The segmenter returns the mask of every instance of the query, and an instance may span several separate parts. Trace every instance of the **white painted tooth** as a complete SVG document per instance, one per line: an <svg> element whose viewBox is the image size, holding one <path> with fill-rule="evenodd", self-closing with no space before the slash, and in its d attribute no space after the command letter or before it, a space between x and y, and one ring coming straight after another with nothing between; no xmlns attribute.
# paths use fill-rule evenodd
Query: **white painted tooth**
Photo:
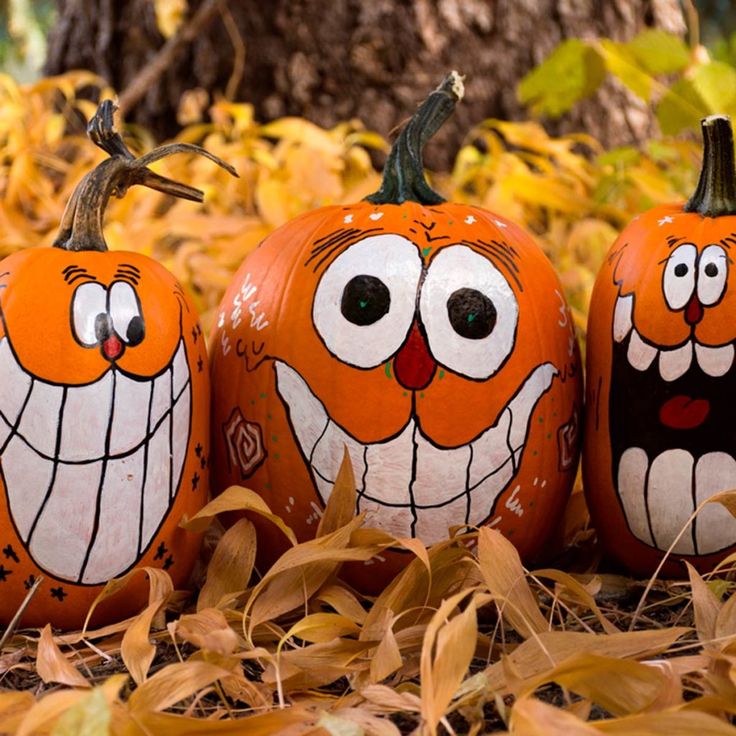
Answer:
<svg viewBox="0 0 736 736"><path fill-rule="evenodd" d="M143 552L150 542L153 535L160 525L163 518L169 507L170 499L172 459L170 437L170 424L168 420L164 420L159 425L155 433L149 440L147 444L147 462L145 484L143 492L143 517L141 531L142 536L139 552Z"/></svg>
<svg viewBox="0 0 736 736"><path fill-rule="evenodd" d="M412 418L399 435L389 441L367 445L366 456L367 471L365 475L365 495L380 501L404 504L410 504L410 486L412 478L412 465L414 449L415 422ZM387 516L393 515L395 509L383 509Z"/></svg>
<svg viewBox="0 0 736 736"><path fill-rule="evenodd" d="M59 464L52 491L31 536L29 550L35 562L44 569L61 579L77 581L93 534L100 480L103 462L74 465Z"/></svg>
<svg viewBox="0 0 736 736"><path fill-rule="evenodd" d="M688 340L685 344L678 348L670 350L662 349L659 353L659 368L661 377L668 382L675 380L686 373L690 367L693 355L692 342Z"/></svg>
<svg viewBox="0 0 736 736"><path fill-rule="evenodd" d="M544 363L536 368L533 372L525 381L522 387L508 405L512 418L508 439L510 447L514 452L523 446L525 442L530 418L537 403L543 394L550 388L553 378L559 371L550 363Z"/></svg>
<svg viewBox="0 0 736 736"><path fill-rule="evenodd" d="M112 457L128 452L142 443L148 433L148 411L153 383L149 380L143 381L134 380L117 371L114 380L113 388L114 394L114 402L109 452Z"/></svg>
<svg viewBox="0 0 736 736"><path fill-rule="evenodd" d="M508 436L511 423L511 413L507 407L502 413L495 425L487 430L471 443L472 455L469 477L469 486L473 487L508 460L510 453L508 442Z"/></svg>
<svg viewBox="0 0 736 736"><path fill-rule="evenodd" d="M686 524L693 511L692 484L693 456L683 449L666 450L656 457L651 464L647 487L647 504L656 548L666 551ZM694 544L690 527L681 536L673 551L679 554L694 554Z"/></svg>
<svg viewBox="0 0 736 736"><path fill-rule="evenodd" d="M95 538L92 542L88 560L82 575L82 582L86 584L96 584L105 582L125 572L138 558L138 544L141 496L143 484L145 447L141 447L134 453L122 458L111 460L107 463L102 491L99 500L99 521Z"/></svg>
<svg viewBox="0 0 736 736"><path fill-rule="evenodd" d="M108 370L97 382L77 387L68 387L64 410L60 451L60 458L65 461L76 461L100 459L105 455L105 444L112 408L112 394L113 372Z"/></svg>
<svg viewBox="0 0 736 736"><path fill-rule="evenodd" d="M720 377L726 374L731 368L734 358L734 346L732 343L718 347L710 347L696 343L695 346L695 352L700 369L711 377Z"/></svg>
<svg viewBox="0 0 736 736"><path fill-rule="evenodd" d="M633 294L626 296L618 296L614 310L613 331L614 341L619 342L623 341L630 331L633 325L632 321L633 303Z"/></svg>
<svg viewBox="0 0 736 736"><path fill-rule="evenodd" d="M189 378L189 371L184 343L183 339L179 345L173 361L173 394L174 398L179 396Z"/></svg>
<svg viewBox="0 0 736 736"><path fill-rule="evenodd" d="M18 433L38 452L49 457L55 457L59 423L61 419L64 388L46 383L34 379L30 395L24 409L18 428Z"/></svg>
<svg viewBox="0 0 736 736"><path fill-rule="evenodd" d="M633 329L631 335L627 355L630 364L636 369L640 371L644 371L651 365L657 354L657 349L652 346L647 344L642 340L637 331Z"/></svg>
<svg viewBox="0 0 736 736"><path fill-rule="evenodd" d="M646 452L640 448L633 447L627 449L621 456L618 469L618 492L622 502L627 523L633 535L642 542L651 546L655 546L650 532L646 506L646 477L649 464Z"/></svg>
<svg viewBox="0 0 736 736"><path fill-rule="evenodd" d="M358 503L358 512L366 511L365 526L382 530L396 537L403 538L412 536L412 527L414 520L414 516L409 506L400 506L388 507L375 501L361 496Z"/></svg>
<svg viewBox="0 0 736 736"><path fill-rule="evenodd" d="M347 447L351 461L356 484L360 490L365 470L365 447L332 421L329 421L327 428L313 451L311 464L316 474L329 483L329 492L327 496L323 496L322 499L325 505L332 492L332 488L344 456L344 448Z"/></svg>
<svg viewBox="0 0 736 736"><path fill-rule="evenodd" d="M172 461L173 475L170 493L173 499L178 489L186 457L186 452L189 440L191 421L191 393L188 386L174 405L172 428L173 435L172 442Z"/></svg>
<svg viewBox="0 0 736 736"><path fill-rule="evenodd" d="M415 438L416 444L416 469L412 492L415 506L432 508L417 508L417 523L414 532L427 546L447 537L449 527L466 522L468 512L469 498L466 490L471 456L470 444L452 449L442 449L435 446L418 431Z"/></svg>
<svg viewBox="0 0 736 736"><path fill-rule="evenodd" d="M514 475L514 466L509 456L509 460L476 487L471 490L471 505L468 523L475 526L480 525L488 519L499 496L504 490Z"/></svg>
<svg viewBox="0 0 736 736"><path fill-rule="evenodd" d="M151 406L150 428L149 431L153 431L157 426L164 415L168 412L172 405L172 395L173 391L172 382L172 370L169 368L155 379L153 389L153 396Z"/></svg>
<svg viewBox="0 0 736 736"><path fill-rule="evenodd" d="M20 437L16 436L9 443L2 456L2 468L8 501L13 520L22 540L26 543L29 531L41 507L53 476L54 464L52 460L46 460L37 455Z"/></svg>
<svg viewBox="0 0 736 736"><path fill-rule="evenodd" d="M0 456L2 455L3 449L8 438L12 430L12 428L6 421L0 413Z"/></svg>
<svg viewBox="0 0 736 736"><path fill-rule="evenodd" d="M6 337L0 341L0 412L10 425L14 425L30 389L32 380L17 363L11 349L9 342Z"/></svg>
<svg viewBox="0 0 736 736"><path fill-rule="evenodd" d="M302 452L306 458L310 458L318 439L322 436L329 420L327 413L323 405L311 391L306 383L296 371L286 364L280 361L275 361L275 367L277 391L287 405L288 409L290 422L299 442Z"/></svg>
<svg viewBox="0 0 736 736"><path fill-rule="evenodd" d="M709 503L701 510L695 520L697 550L698 554L709 554L719 551L736 543L736 520L726 508L718 503ZM695 501L697 505L721 491L736 489L736 460L725 452L712 452L701 456L696 465L695 474L695 482L696 486Z"/></svg>

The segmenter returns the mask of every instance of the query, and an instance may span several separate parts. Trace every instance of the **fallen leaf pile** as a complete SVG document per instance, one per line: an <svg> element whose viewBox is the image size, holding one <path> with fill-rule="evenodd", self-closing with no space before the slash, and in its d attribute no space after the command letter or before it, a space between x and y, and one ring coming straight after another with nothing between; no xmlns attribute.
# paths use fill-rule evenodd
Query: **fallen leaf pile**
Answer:
<svg viewBox="0 0 736 736"><path fill-rule="evenodd" d="M452 537L430 548L365 527L356 516L351 469L344 464L314 540L297 544L291 529L252 490L230 488L185 524L194 529L209 529L208 561L189 591L176 591L162 570L134 571L150 577L149 605L135 617L109 627L64 633L17 628L0 643L0 733L26 734L294 734L338 736L507 732L524 735L663 734L667 736L736 734L736 599L730 558L710 577L683 569L683 581L636 581L619 574L597 572L598 554L579 491L573 495L556 548L556 568L525 570L512 544L491 528ZM268 232L300 212L329 203L354 201L376 189L379 181L370 152L386 150L385 140L352 121L326 131L296 117L259 125L249 105L223 102L212 107L212 122L189 125L177 139L201 144L239 169L238 181L186 155L157 165L161 173L204 189L206 202L200 206L135 189L109 208L106 233L111 249L136 249L163 261L193 294L208 324L233 270ZM452 171L433 180L452 199L480 204L521 222L534 232L559 271L582 329L597 265L616 234L634 214L656 203L683 197L693 185L700 151L694 142L652 141L649 150L604 152L588 137L549 138L538 124L488 121L470 133ZM103 157L82 133L96 105L77 96L82 88L102 84L84 72L22 86L0 76L0 254L52 242L65 202L81 176ZM410 563L377 598L367 598L339 578L343 563L368 564L389 547L404 548ZM293 545L270 569L256 569L257 534L248 517L223 532L216 517L231 511L245 511L278 526ZM144 131L128 128L130 147L143 150L154 146ZM100 599L125 586L124 578L108 585Z"/></svg>

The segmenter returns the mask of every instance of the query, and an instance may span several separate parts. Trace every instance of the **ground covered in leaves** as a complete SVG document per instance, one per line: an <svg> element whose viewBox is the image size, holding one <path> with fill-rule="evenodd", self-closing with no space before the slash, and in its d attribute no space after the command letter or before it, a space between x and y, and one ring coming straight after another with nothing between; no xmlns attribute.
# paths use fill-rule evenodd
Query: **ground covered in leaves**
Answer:
<svg viewBox="0 0 736 736"><path fill-rule="evenodd" d="M166 572L150 570L150 603L137 617L103 629L64 633L17 628L4 633L0 645L0 733L125 734L203 733L385 735L404 733L625 734L732 734L736 703L736 598L729 559L709 578L683 568L683 581L636 581L601 564L579 487L574 490L549 568L525 569L508 540L491 528L451 538L429 549L364 527L354 508L347 466L342 472L314 541L294 545L269 569L256 569L256 528L245 518L224 533L216 517L240 509L284 526L257 495L243 488L230 489L187 523L207 533L203 565L190 591L174 591ZM221 101L211 111L212 122L193 122L178 139L199 143L236 166L242 177L236 180L199 160L183 157L156 165L161 173L204 189L206 202L200 206L135 189L110 207L106 235L111 248L140 250L163 261L192 293L208 327L225 286L244 256L271 230L303 211L326 204L356 201L378 187L376 168L387 143L352 120L327 131L295 117L260 126L248 105ZM518 221L534 232L560 273L583 338L589 295L599 262L619 230L637 213L657 203L681 198L692 189L700 153L694 141L654 140L647 151L603 151L587 137L549 138L538 124L489 121L470 133L452 171L433 181L451 199L479 204ZM81 72L23 88L0 76L0 255L52 242L64 205L76 183L102 156L82 132L96 105L77 97L78 90L101 82ZM395 545L408 549L413 561L376 599L363 596L338 577L346 560L360 563ZM140 151L154 146L144 130L128 129L130 146Z"/></svg>

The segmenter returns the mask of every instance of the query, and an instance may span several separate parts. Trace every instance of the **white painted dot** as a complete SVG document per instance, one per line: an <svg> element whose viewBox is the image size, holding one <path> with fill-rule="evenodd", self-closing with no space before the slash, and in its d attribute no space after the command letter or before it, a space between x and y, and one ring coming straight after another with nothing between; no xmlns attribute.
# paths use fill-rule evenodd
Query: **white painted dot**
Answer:
<svg viewBox="0 0 736 736"><path fill-rule="evenodd" d="M666 216L658 220L658 225L661 227L665 224L673 222L673 218L670 216Z"/></svg>
<svg viewBox="0 0 736 736"><path fill-rule="evenodd" d="M507 224L499 220L494 220L494 223L500 228L506 228L507 226Z"/></svg>
<svg viewBox="0 0 736 736"><path fill-rule="evenodd" d="M352 223L354 215L353 214L349 214L345 216L343 221L346 224Z"/></svg>
<svg viewBox="0 0 736 736"><path fill-rule="evenodd" d="M369 215L369 218L374 221L378 221L379 220L383 217L383 213L381 212L374 212Z"/></svg>
<svg viewBox="0 0 736 736"><path fill-rule="evenodd" d="M464 222L467 224L472 224L476 222L476 218L472 215L468 215L465 219Z"/></svg>

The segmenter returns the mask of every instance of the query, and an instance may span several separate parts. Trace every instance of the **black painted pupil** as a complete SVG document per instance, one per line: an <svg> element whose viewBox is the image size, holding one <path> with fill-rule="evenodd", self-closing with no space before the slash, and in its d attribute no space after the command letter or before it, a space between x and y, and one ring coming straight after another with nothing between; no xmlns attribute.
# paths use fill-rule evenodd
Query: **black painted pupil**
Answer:
<svg viewBox="0 0 736 736"><path fill-rule="evenodd" d="M95 319L95 335L99 343L104 342L112 335L113 331L112 321L110 317L107 313L99 313Z"/></svg>
<svg viewBox="0 0 736 736"><path fill-rule="evenodd" d="M685 276L688 272L688 265L680 263L676 265L674 269L674 273L676 277L681 277Z"/></svg>
<svg viewBox="0 0 736 736"><path fill-rule="evenodd" d="M356 325L365 326L373 324L379 320L389 311L391 299L389 289L379 278L368 275L359 275L352 278L346 285L343 291L341 303L341 312L346 319Z"/></svg>
<svg viewBox="0 0 736 736"><path fill-rule="evenodd" d="M470 339L483 339L491 333L496 323L497 313L492 301L485 295L475 289L467 288L461 288L452 293L448 299L447 304L448 315L453 329L461 336Z"/></svg>
<svg viewBox="0 0 736 736"><path fill-rule="evenodd" d="M126 334L127 342L130 346L135 346L141 343L145 335L145 326L142 317L138 316L134 316L129 323Z"/></svg>
<svg viewBox="0 0 736 736"><path fill-rule="evenodd" d="M705 267L704 271L707 276L711 277L715 277L718 273L718 267L713 263L708 263Z"/></svg>

